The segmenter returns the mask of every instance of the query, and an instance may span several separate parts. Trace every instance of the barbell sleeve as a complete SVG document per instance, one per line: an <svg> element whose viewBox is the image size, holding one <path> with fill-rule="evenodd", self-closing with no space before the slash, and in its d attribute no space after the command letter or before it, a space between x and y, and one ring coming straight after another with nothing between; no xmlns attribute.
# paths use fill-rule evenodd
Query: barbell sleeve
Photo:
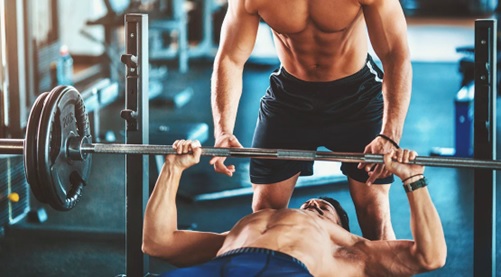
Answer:
<svg viewBox="0 0 501 277"><path fill-rule="evenodd" d="M0 139L0 154L5 154L22 155L24 150L24 140L22 139Z"/></svg>

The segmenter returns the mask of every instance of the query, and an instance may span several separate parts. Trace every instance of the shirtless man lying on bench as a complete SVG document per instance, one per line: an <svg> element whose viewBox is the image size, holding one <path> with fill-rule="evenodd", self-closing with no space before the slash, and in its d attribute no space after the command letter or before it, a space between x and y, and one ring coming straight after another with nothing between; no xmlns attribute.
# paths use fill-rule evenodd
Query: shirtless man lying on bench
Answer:
<svg viewBox="0 0 501 277"><path fill-rule="evenodd" d="M177 219L176 196L183 171L200 161L201 147L198 141L178 140L173 145L179 155L167 155L166 159L146 208L143 235L143 249L144 253L161 258L180 268L164 273L162 276L334 276L407 276L440 268L446 263L446 244L440 219L429 194L423 174L424 166L403 164L417 156L416 152L403 149L398 149L386 154L384 159L386 168L402 180L411 211L411 228L414 240L371 241L349 232L347 215L337 201L327 198L309 199L298 209L265 209L243 217L229 232L221 233L203 232L177 229Z"/></svg>

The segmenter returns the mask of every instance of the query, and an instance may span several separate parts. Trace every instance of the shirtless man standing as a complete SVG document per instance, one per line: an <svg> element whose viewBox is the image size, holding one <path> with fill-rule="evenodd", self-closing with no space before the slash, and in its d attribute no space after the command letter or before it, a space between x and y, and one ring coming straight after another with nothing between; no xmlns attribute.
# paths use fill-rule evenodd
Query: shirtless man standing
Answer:
<svg viewBox="0 0 501 277"><path fill-rule="evenodd" d="M322 145L332 151L343 152L385 153L398 147L410 99L411 79L411 68L404 15L398 0L229 0L228 10L222 26L220 45L215 59L212 80L212 105L216 147L243 147L233 133L242 87L243 68L253 49L260 20L264 20L271 27L281 67L270 75L270 86L261 101L258 120L251 147L315 150ZM393 177L382 165L366 164L343 164L340 169L348 178L350 192L355 206L359 223L364 236L369 239L394 239L395 235L391 224L388 194ZM277 209L287 207L298 177L313 174L313 162L265 160L251 159L250 176L254 191L252 207L254 211L269 208ZM216 171L231 176L235 170L234 166L224 164L225 158L218 157L210 160ZM369 40L382 63L385 76L368 54Z"/></svg>
<svg viewBox="0 0 501 277"><path fill-rule="evenodd" d="M414 240L372 241L348 232L348 218L337 202L320 199L312 199L304 203L300 209L264 209L243 217L229 232L216 233L182 230L177 230L177 219L176 196L181 176L184 170L200 161L201 150L199 141L176 141L173 145L179 155L168 155L146 208L143 235L143 251L147 254L164 259L176 266L185 267L167 272L160 276L236 276L240 277L253 276L316 276L408 276L442 267L445 263L447 253L445 239L440 219L429 194L423 174L424 166L403 164L416 157L416 152L399 149L385 155L384 160L387 169L402 179L410 207L410 224Z"/></svg>

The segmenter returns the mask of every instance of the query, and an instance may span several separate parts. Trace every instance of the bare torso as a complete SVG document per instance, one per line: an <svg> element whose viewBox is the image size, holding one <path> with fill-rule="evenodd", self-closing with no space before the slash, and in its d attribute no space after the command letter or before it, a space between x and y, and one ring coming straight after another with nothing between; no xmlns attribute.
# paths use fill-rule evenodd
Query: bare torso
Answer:
<svg viewBox="0 0 501 277"><path fill-rule="evenodd" d="M217 255L231 250L243 247L252 247L265 248L286 253L302 261L313 276L332 276L332 272L337 272L343 276L363 276L363 253L354 247L359 238L346 231L340 226L312 211L303 210L282 209L284 210L263 210L247 216L240 220L228 234L224 243Z"/></svg>
<svg viewBox="0 0 501 277"><path fill-rule="evenodd" d="M361 5L358 0L246 0L245 7L249 13L256 13L271 27L275 40L275 44L280 61L287 71L298 78L307 81L329 81L348 76L358 71L362 68L367 56L368 42L365 23Z"/></svg>

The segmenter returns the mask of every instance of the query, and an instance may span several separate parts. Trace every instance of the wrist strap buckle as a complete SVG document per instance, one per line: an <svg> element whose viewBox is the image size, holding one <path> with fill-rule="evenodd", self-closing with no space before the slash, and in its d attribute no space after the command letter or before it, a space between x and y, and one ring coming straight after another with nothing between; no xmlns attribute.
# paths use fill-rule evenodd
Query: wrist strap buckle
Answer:
<svg viewBox="0 0 501 277"><path fill-rule="evenodd" d="M414 182L407 184L403 184L404 189L407 193L410 192L414 191L420 188L426 187L427 185L426 179L424 177Z"/></svg>

